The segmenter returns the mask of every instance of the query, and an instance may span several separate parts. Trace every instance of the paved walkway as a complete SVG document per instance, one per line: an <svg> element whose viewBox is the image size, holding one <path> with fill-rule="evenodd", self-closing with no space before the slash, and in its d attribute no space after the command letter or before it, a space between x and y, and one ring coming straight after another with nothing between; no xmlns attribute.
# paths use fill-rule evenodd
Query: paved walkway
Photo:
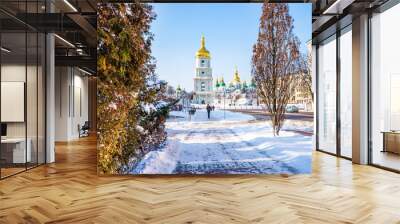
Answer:
<svg viewBox="0 0 400 224"><path fill-rule="evenodd" d="M266 150L258 147L260 142L248 140L241 138L239 128L239 133L233 128L228 127L229 125L222 127L211 122L203 124L201 128L192 130L184 129L174 135L180 135L179 140L180 155L174 173L186 173L217 174L236 173L240 174L251 173L255 174L270 173L298 173L297 169L291 165L287 164L283 161L276 158L273 151Z"/></svg>

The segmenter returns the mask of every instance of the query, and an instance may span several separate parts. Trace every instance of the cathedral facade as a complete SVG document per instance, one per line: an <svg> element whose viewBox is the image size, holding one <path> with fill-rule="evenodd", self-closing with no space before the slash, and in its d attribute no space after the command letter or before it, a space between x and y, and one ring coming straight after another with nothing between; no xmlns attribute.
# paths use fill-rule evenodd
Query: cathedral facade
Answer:
<svg viewBox="0 0 400 224"><path fill-rule="evenodd" d="M225 84L223 77L222 77L216 81L214 95L214 104L219 105L225 104L229 106L248 105L257 105L256 87L253 81L248 85L246 81L241 81L239 73L237 68L235 68L233 79L228 83L230 84Z"/></svg>
<svg viewBox="0 0 400 224"><path fill-rule="evenodd" d="M200 49L196 52L196 62L194 82L194 91L192 103L196 104L200 104L221 105L226 103L228 105L245 105L254 104L255 86L253 82L248 86L245 80L242 83L237 67L235 69L232 81L229 82L229 84L225 84L222 76L219 80L218 77L214 86L211 64L211 59L210 52L206 49L204 36L202 36Z"/></svg>
<svg viewBox="0 0 400 224"><path fill-rule="evenodd" d="M194 90L193 103L198 104L212 104L214 99L213 88L213 81L211 63L210 65L211 59L209 51L205 47L205 39L202 35L201 41L201 45L200 49L196 52L196 64L194 82Z"/></svg>
<svg viewBox="0 0 400 224"><path fill-rule="evenodd" d="M234 69L232 80L227 83L225 83L223 76L214 78L212 73L210 52L206 49L204 36L202 36L200 49L196 52L195 61L195 68L194 87L193 96L184 104L208 104L218 106L258 106L260 103L259 99L257 95L256 85L253 79L248 82L241 80L239 72L237 68ZM306 108L312 108L312 99L310 95L305 92L301 86L296 86L294 94L289 104L305 105ZM177 88L177 94L181 92L180 86Z"/></svg>

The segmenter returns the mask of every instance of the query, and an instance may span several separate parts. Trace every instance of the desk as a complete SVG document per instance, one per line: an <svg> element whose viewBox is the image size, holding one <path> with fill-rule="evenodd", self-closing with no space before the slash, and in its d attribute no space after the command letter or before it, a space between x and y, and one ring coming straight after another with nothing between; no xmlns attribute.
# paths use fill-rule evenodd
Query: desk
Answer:
<svg viewBox="0 0 400 224"><path fill-rule="evenodd" d="M8 138L4 139L1 139L1 147L2 152L1 153L2 159L3 159L8 163L20 164L21 163L31 162L31 139L28 138L26 142L28 143L27 146L28 146L26 152L25 149L25 138Z"/></svg>
<svg viewBox="0 0 400 224"><path fill-rule="evenodd" d="M383 148L382 152L390 152L398 154L400 154L400 131L385 131L387 132L382 132L383 134Z"/></svg>

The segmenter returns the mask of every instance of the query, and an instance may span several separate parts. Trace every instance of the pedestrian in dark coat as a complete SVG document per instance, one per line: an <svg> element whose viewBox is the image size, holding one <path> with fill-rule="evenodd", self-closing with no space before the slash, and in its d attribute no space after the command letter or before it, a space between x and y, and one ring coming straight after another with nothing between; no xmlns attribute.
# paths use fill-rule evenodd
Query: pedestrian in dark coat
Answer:
<svg viewBox="0 0 400 224"><path fill-rule="evenodd" d="M210 105L208 103L206 109L207 111L208 119L210 119L210 113L212 109Z"/></svg>

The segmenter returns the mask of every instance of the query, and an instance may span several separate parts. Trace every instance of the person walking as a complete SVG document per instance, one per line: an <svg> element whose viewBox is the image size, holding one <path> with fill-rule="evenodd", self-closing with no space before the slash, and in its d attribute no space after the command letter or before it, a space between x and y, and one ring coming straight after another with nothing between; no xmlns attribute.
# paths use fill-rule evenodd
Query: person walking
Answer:
<svg viewBox="0 0 400 224"><path fill-rule="evenodd" d="M210 113L212 109L210 105L208 103L206 109L207 111L208 119L210 119Z"/></svg>

